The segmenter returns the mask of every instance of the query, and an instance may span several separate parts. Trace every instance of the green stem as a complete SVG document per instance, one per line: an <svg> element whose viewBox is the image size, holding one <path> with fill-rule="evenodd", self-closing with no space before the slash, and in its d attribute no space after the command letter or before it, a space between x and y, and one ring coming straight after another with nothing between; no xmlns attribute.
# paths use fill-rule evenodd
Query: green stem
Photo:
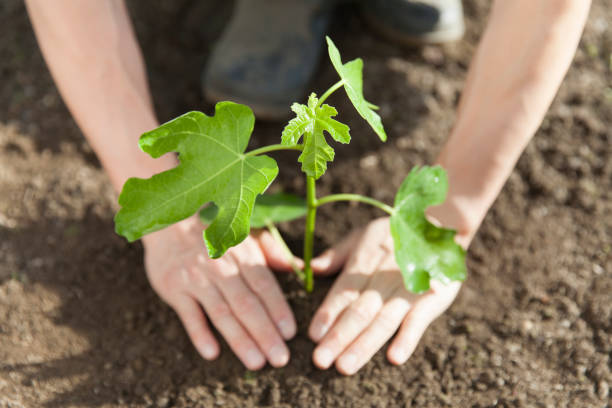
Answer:
<svg viewBox="0 0 612 408"><path fill-rule="evenodd" d="M286 243L277 227L272 222L268 222L266 225L267 228L276 241L281 245L289 262L291 267L300 281L304 283L305 279L304 272L298 268L294 260L294 256L289 248Z"/></svg>
<svg viewBox="0 0 612 408"><path fill-rule="evenodd" d="M321 106L324 101L334 92L339 88L345 84L345 80L340 80L328 89L320 98L317 104L317 107Z"/></svg>
<svg viewBox="0 0 612 408"><path fill-rule="evenodd" d="M376 207L386 212L390 215L394 214L394 209L388 205L382 202L369 197L364 196L357 194L335 194L326 196L316 201L316 207L332 202L343 201L354 201L366 203Z"/></svg>
<svg viewBox="0 0 612 408"><path fill-rule="evenodd" d="M304 261L305 288L307 292L312 292L314 284L313 277L313 272L310 264L313 256L314 229L315 225L317 204L316 193L315 178L308 175L306 179L307 183L307 210L304 240L304 251L303 255Z"/></svg>
<svg viewBox="0 0 612 408"><path fill-rule="evenodd" d="M268 145L245 153L245 156L254 156L265 153L273 151L284 150L296 150L303 151L303 144L291 145L275 144L273 145Z"/></svg>

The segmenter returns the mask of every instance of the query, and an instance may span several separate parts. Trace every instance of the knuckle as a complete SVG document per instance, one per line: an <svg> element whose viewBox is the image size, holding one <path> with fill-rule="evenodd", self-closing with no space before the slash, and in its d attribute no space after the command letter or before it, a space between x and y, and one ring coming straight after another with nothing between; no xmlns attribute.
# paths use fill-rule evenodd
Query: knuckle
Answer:
<svg viewBox="0 0 612 408"><path fill-rule="evenodd" d="M344 303L348 304L352 303L358 299L360 295L360 291L354 289L352 290L346 290L341 294L341 298L340 301Z"/></svg>
<svg viewBox="0 0 612 408"><path fill-rule="evenodd" d="M210 270L207 266L196 265L185 269L184 275L182 278L183 284L188 287L196 288L207 289L211 286Z"/></svg>
<svg viewBox="0 0 612 408"><path fill-rule="evenodd" d="M254 292L261 295L265 295L270 293L273 287L273 283L272 279L264 274L265 273L261 273L251 279L251 286Z"/></svg>
<svg viewBox="0 0 612 408"><path fill-rule="evenodd" d="M327 326L331 325L334 319L334 315L329 308L325 308L327 309L322 309L319 313L317 320L321 325Z"/></svg>
<svg viewBox="0 0 612 408"><path fill-rule="evenodd" d="M229 306L224 301L219 301L210 306L207 311L212 318L218 319L222 319L233 314Z"/></svg>
<svg viewBox="0 0 612 408"><path fill-rule="evenodd" d="M360 295L359 291L355 290L345 290L330 299L328 306L326 309L330 311L330 312L335 311L341 312L343 310L349 305L356 301Z"/></svg>
<svg viewBox="0 0 612 408"><path fill-rule="evenodd" d="M231 304L236 313L240 315L248 315L254 312L258 305L258 301L255 296L249 293L241 293L234 296L231 302Z"/></svg>
<svg viewBox="0 0 612 408"><path fill-rule="evenodd" d="M377 318L377 323L385 332L390 333L388 332L393 332L399 327L399 323L395 321L388 316L384 314L380 314Z"/></svg>
<svg viewBox="0 0 612 408"><path fill-rule="evenodd" d="M204 282L204 273L199 267L191 265L190 266L186 268L187 274L187 281L192 284L199 286L203 286Z"/></svg>
<svg viewBox="0 0 612 408"><path fill-rule="evenodd" d="M348 343L348 339L347 335L343 331L334 329L329 334L325 342L329 345L344 345Z"/></svg>
<svg viewBox="0 0 612 408"><path fill-rule="evenodd" d="M356 304L358 305L353 305L349 308L349 312L353 318L360 322L365 323L371 321L374 317L376 313L375 309L371 307L367 307L361 304Z"/></svg>
<svg viewBox="0 0 612 408"><path fill-rule="evenodd" d="M181 271L172 270L168 270L157 276L149 276L149 280L152 287L158 295L165 299L169 293L173 292L177 285L177 281L176 276Z"/></svg>
<svg viewBox="0 0 612 408"><path fill-rule="evenodd" d="M230 276L228 264L222 259L215 259L207 262L207 267L208 271L212 274L212 276L218 279L222 279L227 278Z"/></svg>

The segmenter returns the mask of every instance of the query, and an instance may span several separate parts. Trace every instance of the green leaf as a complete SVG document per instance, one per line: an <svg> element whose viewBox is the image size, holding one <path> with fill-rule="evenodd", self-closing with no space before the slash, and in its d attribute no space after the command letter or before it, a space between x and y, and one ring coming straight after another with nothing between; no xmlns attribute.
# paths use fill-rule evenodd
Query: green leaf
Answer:
<svg viewBox="0 0 612 408"><path fill-rule="evenodd" d="M307 211L306 202L304 199L295 195L284 193L278 193L274 194L265 194L257 196L250 221L251 228L262 228L270 224L293 220L305 216ZM209 224L213 221L217 214L219 208L213 203L211 203L201 210L199 214L201 219L204 224Z"/></svg>
<svg viewBox="0 0 612 408"><path fill-rule="evenodd" d="M214 220L217 215L219 210L218 207L213 203L215 202L211 202L199 211L199 217L203 224L208 225L210 225Z"/></svg>
<svg viewBox="0 0 612 408"><path fill-rule="evenodd" d="M267 194L261 195L257 198L251 219L251 227L256 228L261 228L266 226L270 223L277 223L297 219L305 216L307 212L307 205L305 200L301 197L292 194L284 193L277 193L275 194Z"/></svg>
<svg viewBox="0 0 612 408"><path fill-rule="evenodd" d="M330 38L326 37L330 59L333 65L340 77L344 82L343 86L349 98L361 117L365 119L383 142L386 141L387 137L379 115L374 110L379 108L365 100L363 93L363 81L362 76L363 66L363 62L360 58L350 61L345 64L342 63L340 54L337 48Z"/></svg>
<svg viewBox="0 0 612 408"><path fill-rule="evenodd" d="M277 162L267 156L248 156L243 153L247 146L254 124L254 115L248 107L230 102L219 102L215 108L215 116L210 117L200 112L189 112L141 136L139 143L141 149L153 157L159 157L168 152L178 152L181 163L176 167L147 179L131 178L126 182L119 198L119 203L122 207L115 217L116 231L132 242L143 235L160 229L193 215L207 202L214 201L220 210L204 234L204 239L211 258L219 258L230 247L238 244L248 236L250 226L249 222L256 196L264 192L278 174Z"/></svg>
<svg viewBox="0 0 612 408"><path fill-rule="evenodd" d="M338 142L346 144L350 142L349 126L331 118L337 115L336 108L326 104L318 106L318 99L313 92L308 99L308 105L294 103L291 108L296 113L296 117L291 120L282 132L281 144L288 145L296 145L302 136L304 137L304 149L298 159L302 164L302 171L308 175L317 179L325 173L328 161L334 161L334 150L327 142L324 135L324 131L328 132L332 138Z"/></svg>
<svg viewBox="0 0 612 408"><path fill-rule="evenodd" d="M425 216L425 209L430 206L441 204L445 199L448 188L448 183L446 172L440 166L432 167L425 166L421 168L415 167L404 180L395 198L394 213L390 218L391 232L394 243L396 261L403 275L405 287L411 292L418 293L428 290L430 286L430 279L434 279L446 284L451 281L464 280L466 275L465 256L465 250L454 242L455 231L437 227L429 222Z"/></svg>

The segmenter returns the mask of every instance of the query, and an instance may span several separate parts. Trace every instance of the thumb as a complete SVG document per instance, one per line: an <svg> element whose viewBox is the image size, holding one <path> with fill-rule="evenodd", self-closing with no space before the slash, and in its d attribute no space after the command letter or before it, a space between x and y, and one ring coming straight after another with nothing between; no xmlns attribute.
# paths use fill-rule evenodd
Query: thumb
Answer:
<svg viewBox="0 0 612 408"><path fill-rule="evenodd" d="M303 269L303 261L292 254L290 255L280 242L272 236L271 232L263 230L257 236L257 240L266 259L268 266L274 270L291 272L294 266L299 269Z"/></svg>
<svg viewBox="0 0 612 408"><path fill-rule="evenodd" d="M358 243L362 235L363 229L358 229L353 231L344 239L339 243L327 250L317 257L312 259L311 264L314 273L318 275L329 275L339 270L346 262Z"/></svg>

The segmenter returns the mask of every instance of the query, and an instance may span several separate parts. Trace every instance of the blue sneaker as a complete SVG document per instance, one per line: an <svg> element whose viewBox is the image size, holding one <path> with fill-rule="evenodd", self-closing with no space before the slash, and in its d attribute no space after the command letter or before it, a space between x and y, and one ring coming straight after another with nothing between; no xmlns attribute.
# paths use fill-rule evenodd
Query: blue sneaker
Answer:
<svg viewBox="0 0 612 408"><path fill-rule="evenodd" d="M459 40L463 35L465 30L461 0L362 0L361 7L363 17L375 30L389 39L407 45L444 43Z"/></svg>
<svg viewBox="0 0 612 408"><path fill-rule="evenodd" d="M205 97L210 101L229 100L248 105L252 108L258 118L273 120L287 118L290 114L290 106L292 102L300 101L306 93L306 87L317 67L321 53L323 41L335 1L313 0L238 0L235 5L234 13L228 26L215 46L203 74L203 85Z"/></svg>

